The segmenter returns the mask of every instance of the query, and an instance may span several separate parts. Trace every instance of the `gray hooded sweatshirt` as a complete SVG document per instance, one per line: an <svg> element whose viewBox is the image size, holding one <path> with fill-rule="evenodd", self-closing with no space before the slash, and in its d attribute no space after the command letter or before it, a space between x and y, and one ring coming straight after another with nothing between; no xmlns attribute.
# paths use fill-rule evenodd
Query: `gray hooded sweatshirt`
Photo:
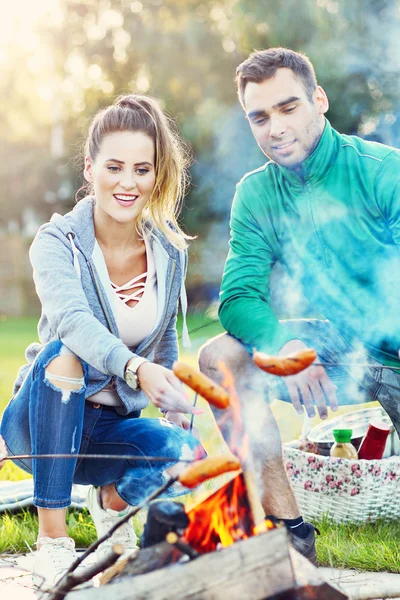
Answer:
<svg viewBox="0 0 400 600"><path fill-rule="evenodd" d="M111 380L124 406L115 408L123 415L143 409L149 402L142 390L134 391L123 381L126 362L138 355L170 369L178 356L178 347L176 329L176 316L180 297L184 319L183 340L185 346L189 344L185 319L187 303L184 285L187 263L187 253L174 248L162 233L155 229L151 232L150 239L156 268L158 308L156 323L151 333L137 348L127 347L120 339L103 269L93 259L95 244L93 213L95 198L87 197L79 202L72 211L63 216L55 213L50 221L40 228L30 248L30 257L35 285L42 307L42 313L38 325L39 343L33 343L25 350L28 363L21 368L14 386L14 394L18 391L30 367L43 346L51 341L58 339L89 366L89 379L85 395L89 397L99 391ZM150 226L145 229L150 233Z"/></svg>

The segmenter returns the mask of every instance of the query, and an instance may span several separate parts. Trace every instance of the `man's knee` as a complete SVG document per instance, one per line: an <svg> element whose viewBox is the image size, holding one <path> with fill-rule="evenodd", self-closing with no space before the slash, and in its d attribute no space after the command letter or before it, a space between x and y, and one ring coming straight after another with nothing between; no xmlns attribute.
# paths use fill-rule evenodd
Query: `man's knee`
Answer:
<svg viewBox="0 0 400 600"><path fill-rule="evenodd" d="M250 361L249 355L245 347L236 339L225 333L223 333L211 339L202 346L199 351L199 366L201 371L205 373L213 371L218 372L218 362L222 362L228 367L233 368L237 365Z"/></svg>

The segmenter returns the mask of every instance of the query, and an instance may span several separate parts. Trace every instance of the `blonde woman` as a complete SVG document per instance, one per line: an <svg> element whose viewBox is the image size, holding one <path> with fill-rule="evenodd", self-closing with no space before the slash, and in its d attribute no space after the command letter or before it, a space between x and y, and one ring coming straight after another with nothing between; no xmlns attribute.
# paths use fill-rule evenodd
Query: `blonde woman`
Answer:
<svg viewBox="0 0 400 600"><path fill-rule="evenodd" d="M186 300L184 284L187 262L187 237L179 228L176 218L184 192L187 162L184 144L154 98L136 95L118 97L114 104L103 109L95 116L89 129L85 151L84 176L90 187L90 194L65 216L56 214L39 231L30 250L36 288L42 305L42 313L38 327L40 343L27 348L29 364L22 367L15 384L15 393L4 413L1 429L9 454L42 453L121 454L121 460L68 459L16 461L23 469L32 473L34 480L34 503L38 509L39 527L34 575L43 589L55 584L75 558L74 541L68 537L65 520L73 483L89 484L88 505L100 537L113 526L117 519L165 481L170 469L182 458L191 458L204 453L197 439L188 433L188 420L183 413L199 412L191 406L171 368L178 355L176 318L179 299L183 310L183 337L188 336L185 322ZM128 552L136 549L136 537L130 524L114 533L110 545L118 538ZM165 419L138 418L149 401L163 412ZM165 456L172 460L165 463L148 460L125 460L122 455ZM103 543L98 552L106 553L109 545Z"/></svg>
<svg viewBox="0 0 400 600"><path fill-rule="evenodd" d="M7 452L5 444L3 439L0 435L0 470L2 469L5 463L4 459L7 455Z"/></svg>

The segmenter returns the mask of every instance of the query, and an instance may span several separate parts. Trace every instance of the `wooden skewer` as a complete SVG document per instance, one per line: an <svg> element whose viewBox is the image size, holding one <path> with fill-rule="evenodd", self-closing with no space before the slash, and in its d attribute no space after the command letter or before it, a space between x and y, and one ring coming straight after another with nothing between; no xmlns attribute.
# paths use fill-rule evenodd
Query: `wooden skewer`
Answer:
<svg viewBox="0 0 400 600"><path fill-rule="evenodd" d="M123 455L101 454L81 454L77 453L67 454L33 454L11 455L4 455L0 453L0 460L13 460L20 459L18 460L31 459L52 459L56 458L71 459L77 458L94 459L107 459L122 460L120 459L131 460L161 462L185 462L189 463L194 462L193 459L183 459L174 457L160 456L134 455Z"/></svg>
<svg viewBox="0 0 400 600"><path fill-rule="evenodd" d="M247 493L249 502L253 516L254 526L259 526L263 523L265 518L265 514L257 491L253 475L251 471L247 470L243 470L243 474L246 486Z"/></svg>
<svg viewBox="0 0 400 600"><path fill-rule="evenodd" d="M351 367L370 368L387 369L396 370L400 370L400 366L376 365L365 363L323 363L317 362L319 363L313 363L309 366L335 367Z"/></svg>
<svg viewBox="0 0 400 600"><path fill-rule="evenodd" d="M182 540L175 532L169 532L166 536L167 543L174 546L183 553L185 554L192 560L198 557L200 554L187 543Z"/></svg>

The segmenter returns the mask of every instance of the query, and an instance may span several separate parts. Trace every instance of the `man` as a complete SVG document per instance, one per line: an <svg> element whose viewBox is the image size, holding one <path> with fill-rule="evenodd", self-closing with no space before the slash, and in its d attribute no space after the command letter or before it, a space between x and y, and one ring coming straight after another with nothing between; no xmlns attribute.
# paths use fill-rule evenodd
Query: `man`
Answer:
<svg viewBox="0 0 400 600"><path fill-rule="evenodd" d="M400 377L396 371L381 366L399 367L400 332L398 327L400 215L400 153L392 148L337 133L325 118L329 105L325 92L317 83L312 64L306 56L281 47L252 53L237 69L238 94L255 139L269 160L263 167L246 175L238 185L232 208L230 249L226 263L221 288L220 320L228 333L211 340L200 352L200 369L215 380L222 379L216 363L221 359L233 372L251 435L253 456L263 481L262 505L266 513L284 520L291 531L294 546L315 562L314 528L302 519L283 467L279 431L264 399L266 395L290 401L300 414L304 408L310 417L315 415L315 406L323 419L340 404L378 399L400 432ZM270 304L270 274L273 266L278 260L291 275L291 290L279 289L281 297L290 297L293 289L302 293L325 320L278 321ZM316 348L320 362L338 366L312 366L297 375L281 379L265 376L252 363L251 354L254 349L281 356L308 347ZM221 431L228 441L230 431L225 419ZM369 365L364 369L350 366L357 362Z"/></svg>

